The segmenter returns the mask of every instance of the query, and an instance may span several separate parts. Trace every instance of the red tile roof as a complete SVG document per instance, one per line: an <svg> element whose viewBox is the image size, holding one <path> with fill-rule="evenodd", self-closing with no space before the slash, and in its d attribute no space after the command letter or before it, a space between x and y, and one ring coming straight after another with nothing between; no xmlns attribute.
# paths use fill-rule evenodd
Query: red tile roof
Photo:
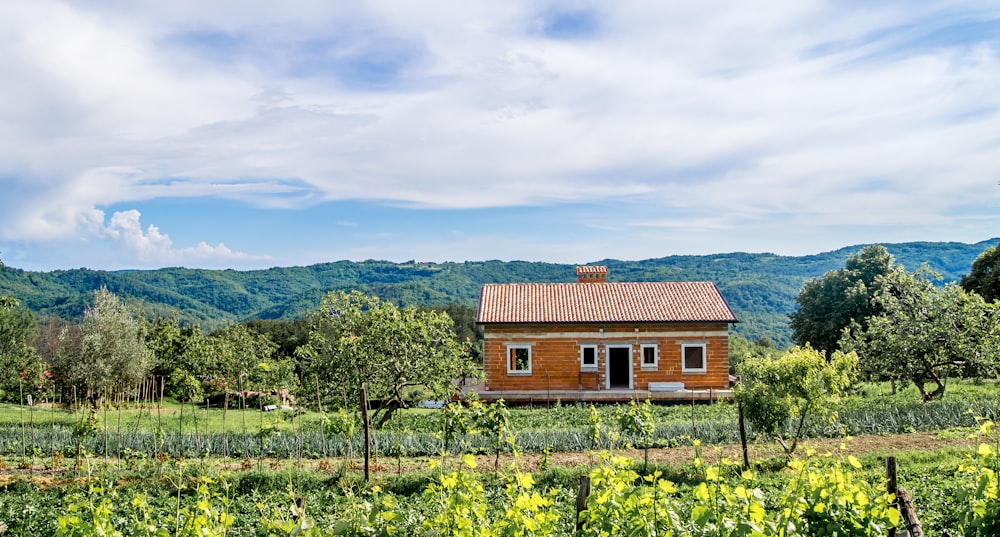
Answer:
<svg viewBox="0 0 1000 537"><path fill-rule="evenodd" d="M599 284L563 283L536 283L486 284L481 292L477 322L482 324L501 323L614 322L739 322L713 283L708 282L616 282Z"/></svg>

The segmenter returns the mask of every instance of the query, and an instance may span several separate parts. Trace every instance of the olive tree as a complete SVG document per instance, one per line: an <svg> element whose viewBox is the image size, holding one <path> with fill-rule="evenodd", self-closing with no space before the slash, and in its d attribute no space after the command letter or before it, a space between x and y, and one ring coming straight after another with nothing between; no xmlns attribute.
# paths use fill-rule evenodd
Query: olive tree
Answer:
<svg viewBox="0 0 1000 537"><path fill-rule="evenodd" d="M119 298L104 287L94 293L93 303L85 312L76 337L70 336L68 331L54 365L64 380L81 389L84 396L96 405L99 398L102 394L115 395L131 389L147 376L153 364L153 356L145 341L142 323L135 313Z"/></svg>
<svg viewBox="0 0 1000 537"><path fill-rule="evenodd" d="M468 350L456 341L453 322L444 312L420 311L413 307L402 307L359 292L331 292L324 297L318 309L310 312L311 328L308 343L298 350L304 385L314 393L310 400L318 399L327 405L336 406L351 404L358 399L362 385L367 387L369 398L382 402L372 415L377 425L383 425L396 409L407 406L412 391L417 390L424 398L449 399L456 391L455 379L473 374L475 369Z"/></svg>
<svg viewBox="0 0 1000 537"><path fill-rule="evenodd" d="M734 389L734 395L742 405L745 419L757 430L775 439L789 457L793 454L808 424L830 412L831 407L844 393L856 377L858 358L855 353L833 352L828 359L820 352L807 346L793 348L775 358L766 356L749 356L740 363L738 370L739 381Z"/></svg>

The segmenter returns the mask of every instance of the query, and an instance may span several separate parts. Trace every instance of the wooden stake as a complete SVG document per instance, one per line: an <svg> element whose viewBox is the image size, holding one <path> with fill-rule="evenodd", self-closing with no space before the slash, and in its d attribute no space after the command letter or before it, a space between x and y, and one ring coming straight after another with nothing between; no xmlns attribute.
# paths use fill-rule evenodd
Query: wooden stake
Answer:
<svg viewBox="0 0 1000 537"><path fill-rule="evenodd" d="M227 422L228 400L229 396L228 385L225 389L224 398L223 421L223 458L228 460L228 433Z"/></svg>
<svg viewBox="0 0 1000 537"><path fill-rule="evenodd" d="M742 400L737 399L738 409L738 426L742 451L744 465L744 469L747 470L750 468L750 464L748 451L747 438Z"/></svg>
<svg viewBox="0 0 1000 537"><path fill-rule="evenodd" d="M364 430L364 478L367 483L370 478L371 432L371 422L368 410L368 404L367 389L364 383L361 388L361 407Z"/></svg>
<svg viewBox="0 0 1000 537"><path fill-rule="evenodd" d="M587 500L591 491L591 480L589 475L582 475L580 478L580 485L576 501L576 529L578 533L582 531L583 527L583 520L581 515L586 509Z"/></svg>
<svg viewBox="0 0 1000 537"><path fill-rule="evenodd" d="M896 458L893 456L888 456L885 458L886 478L886 492L896 497L898 491ZM888 530L887 537L896 537L896 528L893 527Z"/></svg>

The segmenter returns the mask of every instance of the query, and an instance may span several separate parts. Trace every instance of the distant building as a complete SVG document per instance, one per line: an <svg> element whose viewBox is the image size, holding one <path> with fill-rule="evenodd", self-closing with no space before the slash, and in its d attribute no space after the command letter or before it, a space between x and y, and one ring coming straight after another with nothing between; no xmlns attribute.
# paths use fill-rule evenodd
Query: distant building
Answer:
<svg viewBox="0 0 1000 537"><path fill-rule="evenodd" d="M551 399L572 400L621 400L633 398L670 399L704 398L729 395L728 326L739 321L712 282L607 282L607 266L579 266L576 283L536 283L486 284L481 291L477 321L483 328L485 384L479 395L487 400L530 401Z"/></svg>

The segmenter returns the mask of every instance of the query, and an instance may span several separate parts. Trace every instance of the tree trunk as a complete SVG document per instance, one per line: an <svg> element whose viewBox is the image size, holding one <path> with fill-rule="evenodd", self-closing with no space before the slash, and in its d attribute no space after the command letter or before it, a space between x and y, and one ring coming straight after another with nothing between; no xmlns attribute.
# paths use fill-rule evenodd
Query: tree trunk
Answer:
<svg viewBox="0 0 1000 537"><path fill-rule="evenodd" d="M928 371L923 375L914 379L914 383L917 387L921 395L923 401L927 402L942 396L945 390L945 386L938 376L932 372ZM925 384L929 381L935 385L934 389L928 392Z"/></svg>
<svg viewBox="0 0 1000 537"><path fill-rule="evenodd" d="M397 400L392 400L387 403L380 409L376 413L377 417L374 421L376 422L375 428L381 429L392 417L397 410L403 407L401 402Z"/></svg>

